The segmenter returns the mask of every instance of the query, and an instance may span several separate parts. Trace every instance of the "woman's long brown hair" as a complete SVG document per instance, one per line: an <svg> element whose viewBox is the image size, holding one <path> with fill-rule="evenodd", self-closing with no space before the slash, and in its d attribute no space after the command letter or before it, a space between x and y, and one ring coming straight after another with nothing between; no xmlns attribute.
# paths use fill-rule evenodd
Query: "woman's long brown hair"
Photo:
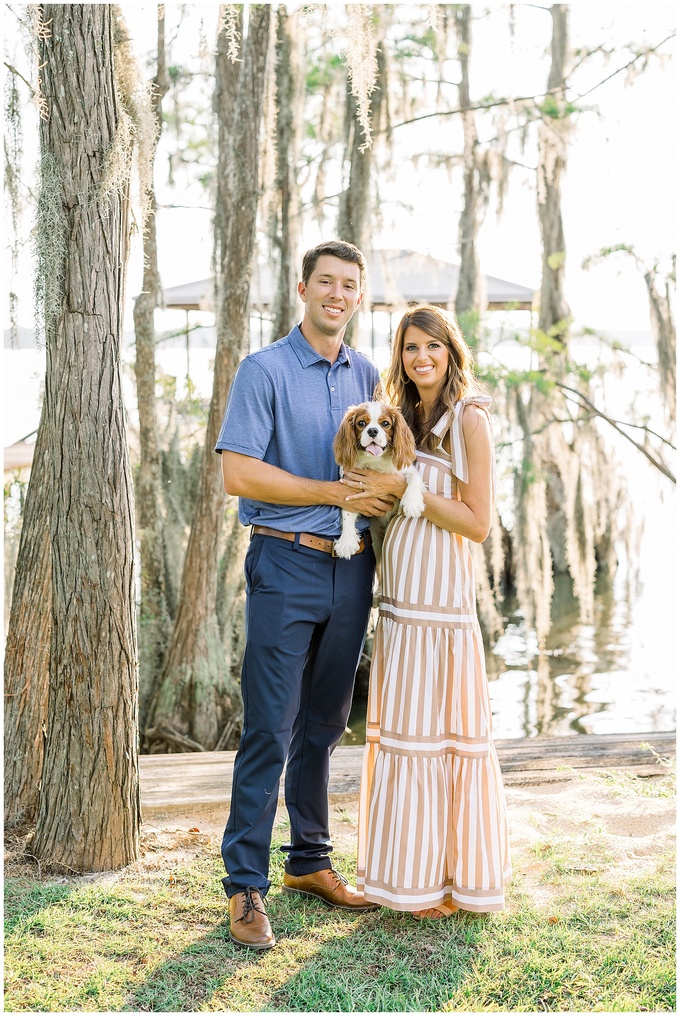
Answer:
<svg viewBox="0 0 680 1016"><path fill-rule="evenodd" d="M414 435L417 447L432 450L438 441L430 432L447 410L452 410L456 402L469 395L482 393L484 389L474 375L474 363L471 351L464 339L458 323L447 316L436 306L423 304L414 307L405 312L398 324L393 340L391 361L384 387L384 393L388 402L399 407ZM406 331L411 326L416 327L442 343L448 349L448 371L440 392L427 419L423 418L421 403L415 383L408 378L404 370L402 357Z"/></svg>

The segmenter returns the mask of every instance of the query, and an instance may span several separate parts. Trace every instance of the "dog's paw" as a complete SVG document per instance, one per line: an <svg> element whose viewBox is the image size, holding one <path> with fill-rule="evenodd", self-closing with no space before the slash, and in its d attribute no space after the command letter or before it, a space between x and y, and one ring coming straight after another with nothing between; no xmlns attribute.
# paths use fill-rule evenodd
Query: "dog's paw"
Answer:
<svg viewBox="0 0 680 1016"><path fill-rule="evenodd" d="M351 558L358 550L360 545L360 540L355 531L351 533L343 533L334 545L334 553L336 557L347 559Z"/></svg>
<svg viewBox="0 0 680 1016"><path fill-rule="evenodd" d="M421 516L425 509L425 505L421 490L417 488L407 490L401 500L401 508L404 515L410 518L417 518Z"/></svg>

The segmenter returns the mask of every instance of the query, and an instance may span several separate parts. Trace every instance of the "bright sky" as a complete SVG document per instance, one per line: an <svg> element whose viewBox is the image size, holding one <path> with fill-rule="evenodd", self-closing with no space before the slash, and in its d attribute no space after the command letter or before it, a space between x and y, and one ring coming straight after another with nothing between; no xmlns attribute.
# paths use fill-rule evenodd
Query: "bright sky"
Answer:
<svg viewBox="0 0 680 1016"><path fill-rule="evenodd" d="M563 212L567 252L566 279L567 297L577 322L598 328L645 330L650 326L644 282L623 258L583 273L581 259L602 247L621 242L633 244L644 259L668 261L677 237L677 76L670 58L672 41L661 48L664 60L651 59L648 69L627 87L622 73L583 100L600 111L581 114L569 154L563 189ZM415 169L408 156L435 142L439 151L455 151L459 142L454 118L442 118L398 129L394 178L381 181L383 230L382 247L406 247L456 261L457 216L461 205L458 178L422 165ZM546 87L551 21L547 8L516 4L514 38L510 33L507 6L474 4L472 97L490 93L524 95L540 94ZM480 236L480 253L483 271L536 289L540 283L540 248L532 174L523 169L513 170L502 219L496 220L494 196ZM656 44L674 29L677 19L676 4L572 3L571 46L606 44L623 47L627 42ZM166 287L210 275L212 211L198 208L162 210L158 219L161 276ZM146 53L155 39L156 4L121 4L140 55ZM196 48L201 30L211 47L217 4L185 4L185 20L179 39ZM596 56L578 79L585 91L627 61L619 51L605 64ZM22 261L19 311L20 323L29 328L32 323L31 274L27 251ZM195 188L170 190L161 183L160 203L207 205L207 198ZM129 268L127 325L131 328L131 301L141 284L140 246L133 250ZM302 241L309 246L322 238L314 222L307 222ZM176 23L178 5L168 4L168 25ZM6 19L11 61L13 25ZM4 320L8 325L8 302L5 289ZM536 157L528 146L525 159L532 163ZM165 178L165 167L158 167L159 184ZM455 81L455 67L452 63L449 76Z"/></svg>

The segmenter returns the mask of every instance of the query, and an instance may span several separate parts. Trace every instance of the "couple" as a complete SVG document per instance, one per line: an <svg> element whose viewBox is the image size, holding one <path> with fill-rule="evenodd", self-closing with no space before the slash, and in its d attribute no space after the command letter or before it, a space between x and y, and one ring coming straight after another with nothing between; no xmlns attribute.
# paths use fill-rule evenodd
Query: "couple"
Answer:
<svg viewBox="0 0 680 1016"><path fill-rule="evenodd" d="M232 940L251 949L268 949L276 943L265 911L271 838L281 774L286 763L285 794L291 830L284 875L284 891L318 897L330 905L361 912L381 905L422 918L447 918L459 908L481 912L501 909L510 869L502 781L491 737L491 717L468 540L483 542L490 526L493 464L487 396L481 395L472 373L470 354L458 328L434 306L410 309L398 324L386 386L387 400L401 408L419 447L417 460L425 485L425 511L418 520L396 515L383 544L382 591L371 669L366 748L360 800L357 890L331 865L327 792L330 755L345 728L372 598L374 563L368 519L386 513L405 489L402 475L350 470L340 481L331 446L347 406L372 399L380 378L371 360L343 344L343 334L364 293L366 267L362 253L351 244L334 240L315 247L304 255L298 292L304 305L303 319L288 336L244 358L233 382L218 443L226 492L239 497L239 521L253 528L246 560L246 646L242 668L243 730L234 766L231 807L222 845ZM356 554L347 561L330 553L340 530L341 507L357 513L362 537Z"/></svg>

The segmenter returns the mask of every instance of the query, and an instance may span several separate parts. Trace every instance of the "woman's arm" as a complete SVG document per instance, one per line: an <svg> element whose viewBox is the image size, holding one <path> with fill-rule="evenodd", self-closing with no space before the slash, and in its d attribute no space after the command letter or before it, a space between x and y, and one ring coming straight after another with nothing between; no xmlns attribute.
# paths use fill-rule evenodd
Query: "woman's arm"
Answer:
<svg viewBox="0 0 680 1016"><path fill-rule="evenodd" d="M476 406L470 405L463 409L463 431L466 447L468 467L468 483L459 482L461 501L454 500L426 491L424 495L425 507L424 517L441 528L458 534L481 544L488 535L491 522L492 488L492 439L487 414ZM367 494L380 497L389 494L401 497L406 488L406 482L402 474L384 474L366 470L348 472L341 482L356 489L361 481L363 485L362 493L349 496L350 506L354 499Z"/></svg>

